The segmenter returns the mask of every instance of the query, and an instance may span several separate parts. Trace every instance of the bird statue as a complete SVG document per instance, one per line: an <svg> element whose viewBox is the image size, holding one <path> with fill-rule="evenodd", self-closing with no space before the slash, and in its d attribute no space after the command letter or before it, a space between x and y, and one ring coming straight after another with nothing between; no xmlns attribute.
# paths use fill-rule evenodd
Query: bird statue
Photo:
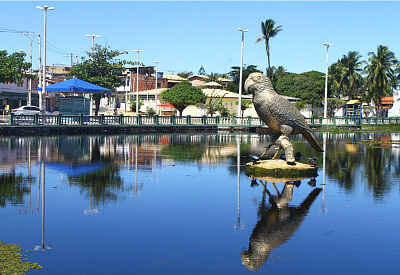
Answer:
<svg viewBox="0 0 400 275"><path fill-rule="evenodd" d="M253 103L256 111L261 120L268 126L271 132L271 143L267 146L265 152L259 157L261 158L265 155L272 145L279 145L278 151L273 158L274 160L282 148L285 152L286 160L287 164L295 164L295 158L293 152L293 146L290 142L289 139L291 135L302 134L315 150L319 152L323 152L322 149L313 135L312 136L311 130L300 111L286 99L277 93L275 91L268 77L259 72L256 72L249 75L245 83L245 91L253 93Z"/></svg>

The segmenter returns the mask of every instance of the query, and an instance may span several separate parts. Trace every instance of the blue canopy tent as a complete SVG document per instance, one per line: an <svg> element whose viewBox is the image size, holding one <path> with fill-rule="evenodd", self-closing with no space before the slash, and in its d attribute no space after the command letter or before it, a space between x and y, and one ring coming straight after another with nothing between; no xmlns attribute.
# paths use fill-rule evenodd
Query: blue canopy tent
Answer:
<svg viewBox="0 0 400 275"><path fill-rule="evenodd" d="M46 86L46 91L49 92L58 92L81 93L88 93L92 95L95 94L102 93L109 93L113 92L111 90L91 83L81 80L77 78L74 78ZM42 88L38 88L37 91L42 91ZM92 96L91 97L91 102L90 106L94 106L92 104ZM91 112L93 110L90 110L90 115L92 115ZM84 102L85 105L85 99L83 102Z"/></svg>

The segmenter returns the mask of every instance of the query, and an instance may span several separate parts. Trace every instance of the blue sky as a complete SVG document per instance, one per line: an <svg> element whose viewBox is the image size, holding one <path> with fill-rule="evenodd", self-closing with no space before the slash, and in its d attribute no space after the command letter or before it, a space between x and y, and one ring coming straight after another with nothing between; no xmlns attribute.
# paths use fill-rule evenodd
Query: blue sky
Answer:
<svg viewBox="0 0 400 275"><path fill-rule="evenodd" d="M288 71L299 73L312 70L325 72L326 47L321 44L325 42L334 44L329 50L329 64L333 63L349 51L357 50L367 61L368 52L375 51L378 45L385 45L400 58L400 17L398 13L400 9L400 2L227 2L187 2L183 1L171 2L144 2L124 1L120 2L36 1L21 2L17 1L0 1L0 30L7 29L43 33L43 11L35 8L38 4L52 6L56 9L48 12L47 41L59 49L48 46L47 65L61 63L70 64L70 59L61 55L72 53L82 56L91 48L91 39L84 35L96 33L102 36L94 41L102 45L110 45L113 49L128 50L129 54L122 56L128 60L136 61L137 55L130 50L137 49L145 50L140 55L140 61L148 65L153 65L152 60L160 60L159 70L169 74L171 69L175 73L182 71L191 71L196 74L202 64L207 73L228 73L231 67L240 65L241 35L237 27L250 29L245 35L244 63L248 65L257 65L263 72L267 66L267 60L264 43L255 44L255 40L261 36L260 24L267 19L274 19L284 30L271 40L271 65L285 67ZM29 38L15 33L0 32L0 49L14 52L22 49L29 54ZM34 68L38 63L38 46L34 42Z"/></svg>

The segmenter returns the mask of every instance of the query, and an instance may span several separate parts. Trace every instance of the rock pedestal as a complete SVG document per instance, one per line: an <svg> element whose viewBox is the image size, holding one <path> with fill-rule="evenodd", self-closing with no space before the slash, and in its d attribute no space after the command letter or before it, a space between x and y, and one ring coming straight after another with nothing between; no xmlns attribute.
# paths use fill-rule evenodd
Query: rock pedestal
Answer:
<svg viewBox="0 0 400 275"><path fill-rule="evenodd" d="M255 177L272 176L275 178L285 178L310 177L317 177L317 167L307 164L296 162L292 165L287 164L285 160L276 159L274 160L262 160L255 163L251 162L246 164L246 175L251 177Z"/></svg>

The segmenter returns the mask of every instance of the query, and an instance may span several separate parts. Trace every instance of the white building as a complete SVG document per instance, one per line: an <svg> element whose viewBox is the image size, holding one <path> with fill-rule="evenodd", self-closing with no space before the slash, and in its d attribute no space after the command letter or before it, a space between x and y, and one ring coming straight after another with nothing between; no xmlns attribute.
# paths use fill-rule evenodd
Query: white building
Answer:
<svg viewBox="0 0 400 275"><path fill-rule="evenodd" d="M388 117L400 117L400 92L398 91L394 93L393 94L393 106L388 111Z"/></svg>

